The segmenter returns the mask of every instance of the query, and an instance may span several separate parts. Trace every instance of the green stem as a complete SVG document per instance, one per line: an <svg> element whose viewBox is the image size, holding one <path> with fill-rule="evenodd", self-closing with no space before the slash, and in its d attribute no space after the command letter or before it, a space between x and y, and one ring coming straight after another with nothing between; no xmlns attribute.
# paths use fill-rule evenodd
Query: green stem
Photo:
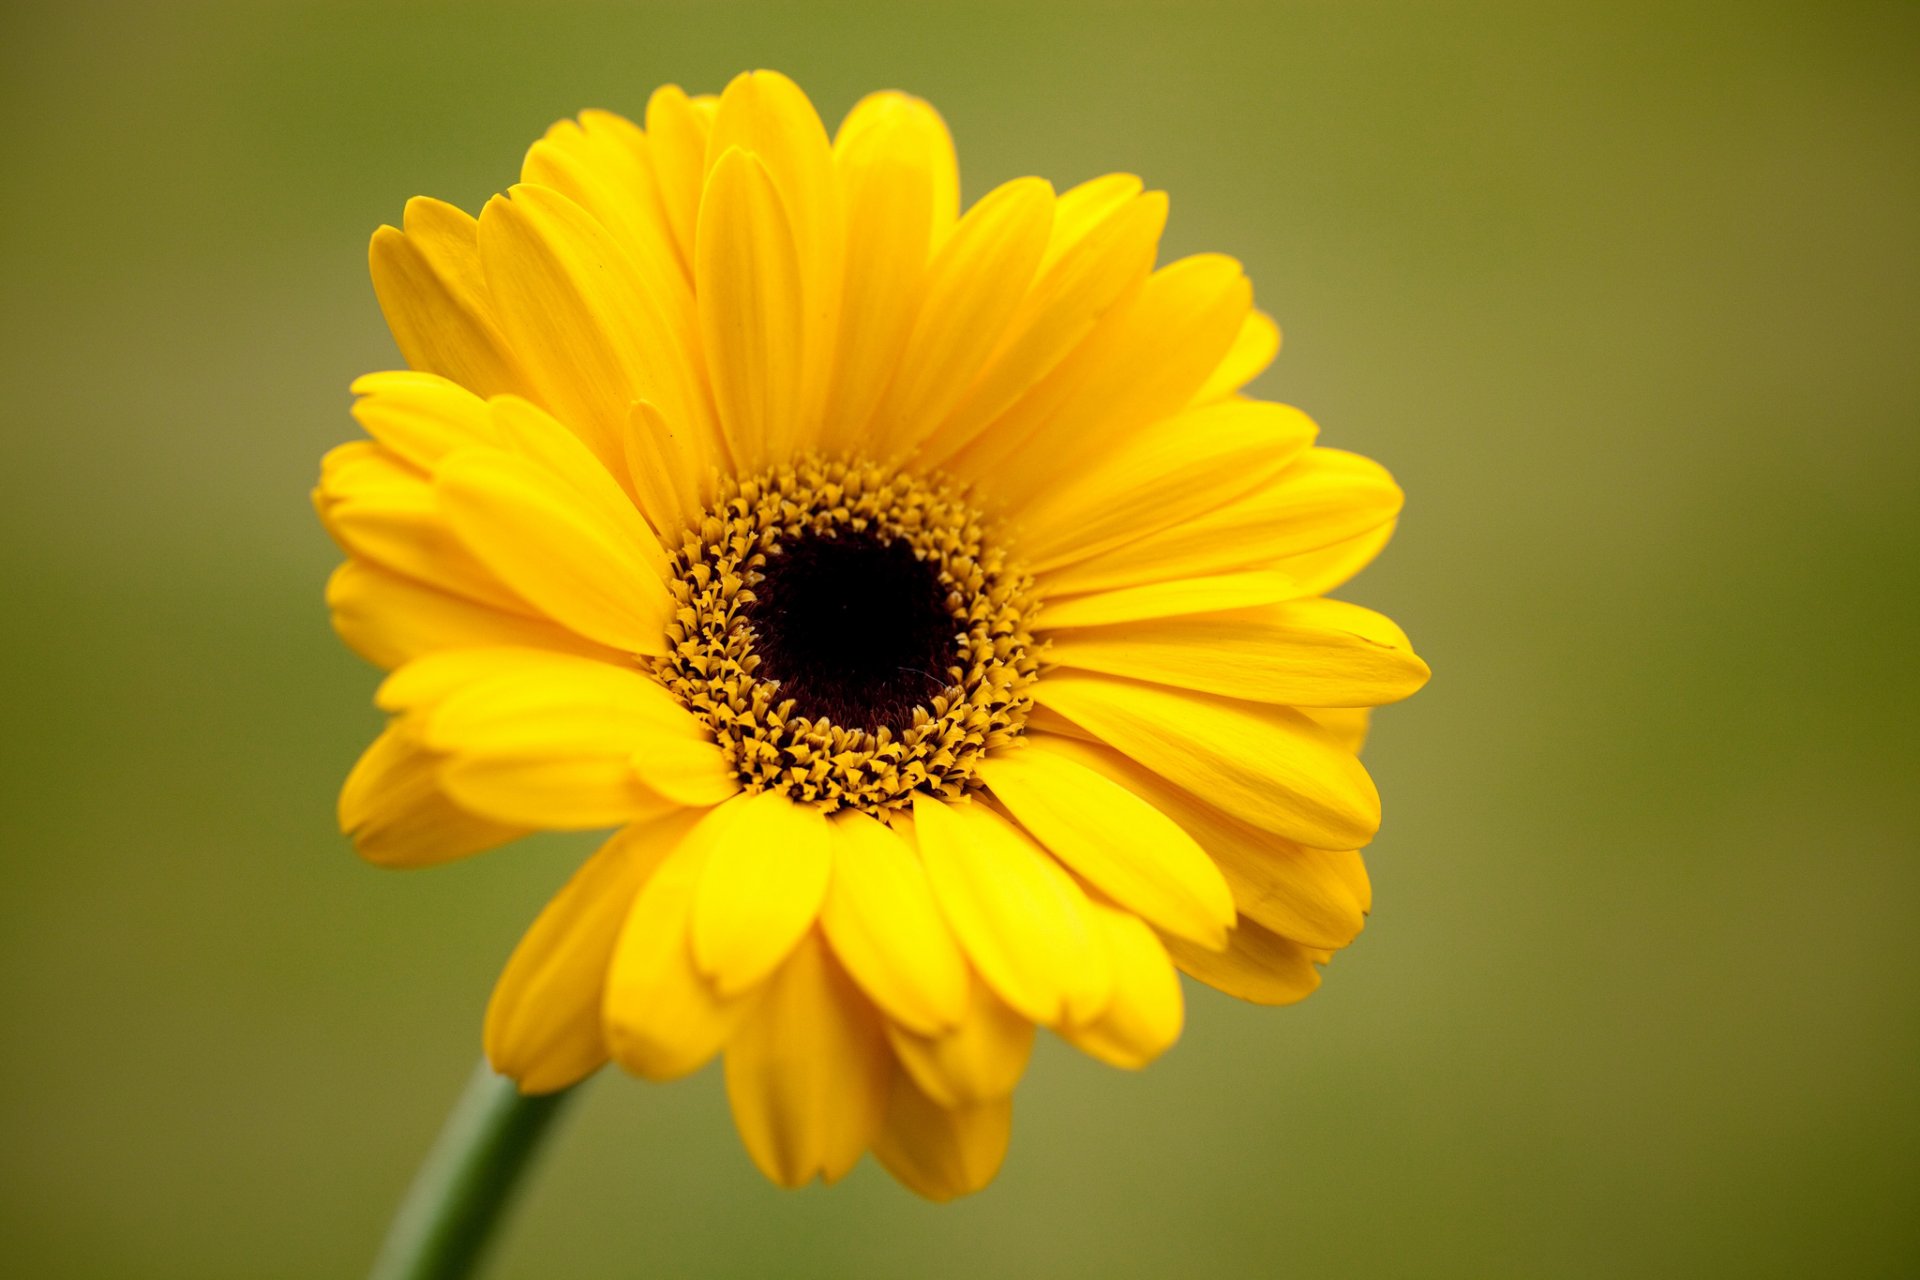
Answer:
<svg viewBox="0 0 1920 1280"><path fill-rule="evenodd" d="M512 1082L496 1074L482 1061L410 1187L370 1273L370 1280L458 1280L473 1274L521 1178L571 1091L531 1097L521 1095Z"/></svg>

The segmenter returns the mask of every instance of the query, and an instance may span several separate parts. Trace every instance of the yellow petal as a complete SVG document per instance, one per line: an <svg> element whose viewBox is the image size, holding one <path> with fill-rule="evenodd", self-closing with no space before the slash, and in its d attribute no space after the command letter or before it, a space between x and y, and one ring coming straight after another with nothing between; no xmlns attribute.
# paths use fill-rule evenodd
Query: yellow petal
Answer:
<svg viewBox="0 0 1920 1280"><path fill-rule="evenodd" d="M844 451L857 447L910 333L936 231L954 221L957 175L952 144L942 120L926 102L889 91L864 98L842 123L832 147L849 243L858 249L844 255L844 273L835 369L821 423L823 449Z"/></svg>
<svg viewBox="0 0 1920 1280"><path fill-rule="evenodd" d="M1270 365L1281 348L1281 331L1270 317L1256 310L1248 313L1230 349L1194 398L1196 405L1224 399L1237 393Z"/></svg>
<svg viewBox="0 0 1920 1280"><path fill-rule="evenodd" d="M523 1094L542 1094L566 1088L589 1075L609 1060L601 1023L607 975L616 941L639 890L690 829L699 815L684 811L656 822L627 828L603 845L552 899L520 941L496 985L485 1016L485 1052L494 1070L515 1080Z"/></svg>
<svg viewBox="0 0 1920 1280"><path fill-rule="evenodd" d="M349 774L339 798L338 815L342 832L351 837L358 853L370 862L385 867L415 867L439 864L489 849L526 834L529 828L494 822L474 815L451 802L438 783L438 760L403 726L393 725L384 730L361 756Z"/></svg>
<svg viewBox="0 0 1920 1280"><path fill-rule="evenodd" d="M701 881L691 925L695 961L723 995L732 995L757 985L783 960L816 920L831 877L833 862L827 821L817 808L796 804L781 792L762 792L735 806L738 812L719 835Z"/></svg>
<svg viewBox="0 0 1920 1280"><path fill-rule="evenodd" d="M713 445L698 433L669 423L651 403L637 400L630 409L628 445L631 484L638 507L665 546L677 548L682 532L695 526L714 496L717 458Z"/></svg>
<svg viewBox="0 0 1920 1280"><path fill-rule="evenodd" d="M355 380L351 389L358 398L352 409L353 416L368 433L415 467L427 471L446 454L461 447L502 445L483 399L451 380L429 373L394 371L365 375Z"/></svg>
<svg viewBox="0 0 1920 1280"><path fill-rule="evenodd" d="M1043 677L1034 687L1036 699L1175 784L1201 795L1260 829L1321 848L1357 848L1367 843L1380 825L1378 792L1357 759L1330 741L1324 731L1290 708L1243 702L1097 676L1060 672Z"/></svg>
<svg viewBox="0 0 1920 1280"><path fill-rule="evenodd" d="M684 274L643 132L631 122L611 112L589 110L575 120L559 120L529 149L521 168L521 181L554 189L587 211L632 253L652 253L668 268Z"/></svg>
<svg viewBox="0 0 1920 1280"><path fill-rule="evenodd" d="M1379 464L1341 451L1317 447L1310 449L1267 485L1210 513L1040 576L1048 594L1072 594L1257 568L1277 569L1300 581L1304 594L1318 588L1291 559L1381 528L1397 516L1404 498L1399 488Z"/></svg>
<svg viewBox="0 0 1920 1280"><path fill-rule="evenodd" d="M1090 200L1084 193L1102 183L1084 184L1061 197L1048 248L1034 285L1007 327L1007 333L975 383L926 444L928 458L939 461L956 453L1046 376L1092 333L1098 321L1137 288L1151 270L1168 209L1164 193L1138 194L1139 180L1127 177L1128 198L1110 203L1102 196Z"/></svg>
<svg viewBox="0 0 1920 1280"><path fill-rule="evenodd" d="M624 1069L652 1080L673 1080L697 1070L719 1052L752 1009L758 992L730 998L720 996L694 966L689 935L693 899L715 836L729 823L737 802L707 812L646 882L621 928L608 973L603 1014L608 1053Z"/></svg>
<svg viewBox="0 0 1920 1280"><path fill-rule="evenodd" d="M831 821L834 867L830 888L821 912L821 926L837 957L876 1003L892 1018L919 1033L934 1034L957 1026L967 1006L968 970L957 943L942 918L916 852L900 834L867 814L847 810Z"/></svg>
<svg viewBox="0 0 1920 1280"><path fill-rule="evenodd" d="M1226 950L1217 952L1196 948L1177 939L1165 939L1166 948L1180 969L1199 981L1238 998L1262 1005L1283 1005L1295 1003L1313 992L1321 982L1313 951L1299 943L1273 933L1251 920L1241 919Z"/></svg>
<svg viewBox="0 0 1920 1280"><path fill-rule="evenodd" d="M1367 532L1312 550L1288 556L1275 563L1299 584L1301 595L1321 595L1336 589L1350 580L1374 560L1389 542L1396 528L1397 520L1391 520Z"/></svg>
<svg viewBox="0 0 1920 1280"><path fill-rule="evenodd" d="M726 1083L736 1127L756 1165L770 1179L784 1187L799 1187L819 1176L831 1184L852 1169L878 1132L886 1109L893 1068L877 1014L835 962L817 933L808 933L768 982L757 1006L726 1049Z"/></svg>
<svg viewBox="0 0 1920 1280"><path fill-rule="evenodd" d="M1032 279L1047 243L1052 223L1054 198L1050 185L1035 177L1006 182L976 203L959 222L928 268L919 314L899 360L896 374L874 416L882 452L902 451L924 437L952 410L1003 338Z"/></svg>
<svg viewBox="0 0 1920 1280"><path fill-rule="evenodd" d="M923 1091L944 1106L957 1107L1001 1100L1011 1095L1028 1064L1035 1035L1035 1025L1006 1005L976 976L969 975L965 1010L957 1027L934 1036L920 1034L891 1021L885 1029L898 1060Z"/></svg>
<svg viewBox="0 0 1920 1280"><path fill-rule="evenodd" d="M1359 753L1365 745L1370 727L1371 707L1351 708L1300 708L1303 714L1327 731L1330 738L1344 749Z"/></svg>
<svg viewBox="0 0 1920 1280"><path fill-rule="evenodd" d="M370 267L377 299L404 358L415 369L442 375L479 396L526 390L527 378L503 330L480 267L475 220L454 206L418 196L406 204L403 232L387 225L375 233L370 248Z"/></svg>
<svg viewBox="0 0 1920 1280"><path fill-rule="evenodd" d="M1083 1022L1097 1016L1110 991L1110 974L1104 950L1092 935L1085 895L1066 873L1028 838L982 803L955 804L919 795L914 804L915 827L928 876L943 913L978 972L1010 1006L1032 1021L1052 1025L1066 1019Z"/></svg>
<svg viewBox="0 0 1920 1280"><path fill-rule="evenodd" d="M1289 599L1302 594L1289 576L1273 570L1257 570L1209 577L1184 579L1090 594L1057 601L1045 601L1039 624L1046 632L1245 608Z"/></svg>
<svg viewBox="0 0 1920 1280"><path fill-rule="evenodd" d="M713 430L700 382L691 291L679 272L645 254L637 256L615 240L588 212L556 191L524 184L490 201L481 214L479 244L489 287L497 302L503 326L526 363L540 403L580 435L613 475L626 473L623 437L632 401L644 398L657 405L668 419L694 430Z"/></svg>
<svg viewBox="0 0 1920 1280"><path fill-rule="evenodd" d="M1021 549L1035 573L1083 558L1205 514L1268 483L1312 442L1316 429L1310 418L1289 406L1253 401L1229 401L1187 410L1126 438L1086 467L1055 482L1018 513Z"/></svg>
<svg viewBox="0 0 1920 1280"><path fill-rule="evenodd" d="M1138 913L1158 927L1208 947L1223 947L1234 917L1234 903L1226 882L1200 846L1177 824L1133 792L1077 761L1069 752L1045 737L1034 737L1022 749L999 752L980 764L978 775L1018 821L1068 867L1121 906Z"/></svg>
<svg viewBox="0 0 1920 1280"><path fill-rule="evenodd" d="M800 434L803 370L806 358L806 309L800 263L787 214L765 164L751 152L732 147L712 167L701 204L695 263L699 319L720 418L733 458L750 471L790 458Z"/></svg>
<svg viewBox="0 0 1920 1280"><path fill-rule="evenodd" d="M1400 629L1378 613L1342 602L1311 598L1227 613L1129 623L1082 630L1054 639L1048 658L1063 667L1103 673L1250 700L1304 706L1380 706L1409 696L1425 684L1431 671L1412 651Z"/></svg>
<svg viewBox="0 0 1920 1280"><path fill-rule="evenodd" d="M679 86L668 85L654 91L649 100L645 121L648 146L663 207L684 272L691 279L698 210L705 177L705 155L711 115L698 109Z"/></svg>
<svg viewBox="0 0 1920 1280"><path fill-rule="evenodd" d="M326 597L336 631L350 647L374 664L390 670L425 654L464 647L521 646L576 653L608 660L616 654L548 621L501 610L409 579L365 561L347 560L329 578Z"/></svg>
<svg viewBox="0 0 1920 1280"><path fill-rule="evenodd" d="M1180 789L1133 760L1101 745L1049 738L1052 749L1099 772L1140 795L1197 841L1224 875L1238 912L1282 935L1316 948L1335 949L1346 946L1362 930L1371 899L1360 853L1312 849L1252 827L1193 794Z"/></svg>
<svg viewBox="0 0 1920 1280"><path fill-rule="evenodd" d="M918 1090L902 1072L896 1074L883 1125L874 1143L874 1155L895 1178L918 1195L940 1203L981 1190L993 1180L1004 1159L1011 1132L1012 1106L1010 1097L963 1108L943 1107Z"/></svg>
<svg viewBox="0 0 1920 1280"><path fill-rule="evenodd" d="M655 565L659 545L630 507L630 523L611 521L601 509L582 503L575 489L532 461L495 451L474 450L448 457L436 471L435 492L441 509L462 542L504 582L548 616L591 639L628 653L666 654L665 628L674 603Z"/></svg>
<svg viewBox="0 0 1920 1280"><path fill-rule="evenodd" d="M1163 944L1139 917L1094 903L1094 918L1105 939L1114 969L1114 995L1102 1018L1083 1027L1064 1027L1061 1036L1091 1056L1116 1067L1138 1070L1154 1060L1178 1039L1183 1023L1183 1000L1177 974Z"/></svg>

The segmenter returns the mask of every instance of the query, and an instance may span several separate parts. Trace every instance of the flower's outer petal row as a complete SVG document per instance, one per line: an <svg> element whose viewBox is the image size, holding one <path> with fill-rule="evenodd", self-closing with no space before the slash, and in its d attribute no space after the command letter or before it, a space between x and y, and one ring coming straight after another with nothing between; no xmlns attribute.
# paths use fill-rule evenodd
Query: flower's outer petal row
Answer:
<svg viewBox="0 0 1920 1280"><path fill-rule="evenodd" d="M964 1107L946 1107L925 1095L905 1072L896 1072L883 1124L874 1146L875 1156L896 1179L920 1196L939 1202L974 1193L992 1182L1004 1159L1011 1132L1012 1109L1010 1097Z"/></svg>
<svg viewBox="0 0 1920 1280"><path fill-rule="evenodd" d="M911 332L930 255L957 217L957 160L944 123L930 105L900 93L873 94L854 106L833 140L834 163L846 225L846 239L858 251L845 254L835 367L822 417L820 441L826 451L853 451L865 442L865 430Z"/></svg>
<svg viewBox="0 0 1920 1280"><path fill-rule="evenodd" d="M1232 345L1215 370L1193 399L1195 404L1210 403L1233 396L1271 365L1281 348L1281 332L1272 318L1257 310L1248 313Z"/></svg>
<svg viewBox="0 0 1920 1280"><path fill-rule="evenodd" d="M711 167L701 205L696 244L695 275L700 325L721 425L733 459L753 469L789 458L802 429L802 387L810 354L802 267L787 211L765 163L753 153L734 146Z"/></svg>
<svg viewBox="0 0 1920 1280"><path fill-rule="evenodd" d="M528 833L529 828L491 821L474 815L454 804L439 786L439 757L425 748L405 725L389 725L364 752L348 775L338 801L340 829L353 840L357 852L371 863L387 867L418 867L438 864L490 849Z"/></svg>
<svg viewBox="0 0 1920 1280"><path fill-rule="evenodd" d="M502 581L549 616L590 639L631 654L661 654L667 651L665 630L674 600L645 548L657 545L632 506L624 507L626 519L615 519L611 510L581 500L579 488L530 459L490 450L471 450L449 457L436 469L434 490L440 510L458 537Z"/></svg>
<svg viewBox="0 0 1920 1280"><path fill-rule="evenodd" d="M521 167L521 182L552 188L586 210L617 239L634 252L654 252L688 278L688 268L677 251L646 137L637 125L612 112L588 110L576 120L557 121L528 151Z"/></svg>
<svg viewBox="0 0 1920 1280"><path fill-rule="evenodd" d="M413 369L440 374L480 396L527 390L528 378L502 325L486 286L477 245L477 220L449 204L418 196L405 205L403 231L386 225L374 233L369 252L371 273L378 302L404 358Z"/></svg>
<svg viewBox="0 0 1920 1280"><path fill-rule="evenodd" d="M1040 618L1040 630L1050 633L1084 627L1096 627L1254 607L1294 598L1302 594L1290 576L1274 570L1254 570L1119 589L1046 602Z"/></svg>
<svg viewBox="0 0 1920 1280"><path fill-rule="evenodd" d="M834 870L821 915L822 930L842 964L888 1017L918 1034L934 1035L957 1028L967 1009L969 975L966 961L941 915L916 851L899 832L865 813L850 809L835 816L831 824Z"/></svg>
<svg viewBox="0 0 1920 1280"><path fill-rule="evenodd" d="M1099 320L1133 293L1151 270L1168 209L1164 192L1140 193L1140 181L1130 175L1110 175L1069 190L1057 200L1050 238L1031 288L1007 325L1004 338L962 400L933 431L925 445L925 460L934 465L958 452L1053 370L1090 335Z"/></svg>
<svg viewBox="0 0 1920 1280"><path fill-rule="evenodd" d="M918 443L957 403L998 346L1027 293L1051 232L1055 201L1052 186L1038 178L1019 178L999 186L966 212L928 266L919 313L896 364L894 375L873 417L868 447L881 456L902 454Z"/></svg>
<svg viewBox="0 0 1920 1280"><path fill-rule="evenodd" d="M1069 595L1261 568L1277 569L1296 579L1303 595L1312 595L1327 584L1305 575L1291 559L1378 531L1399 515L1404 495L1385 470L1371 460L1337 450L1317 446L1307 451L1265 486L1208 513L1039 576L1047 595ZM1368 559L1378 545L1366 544Z"/></svg>
<svg viewBox="0 0 1920 1280"><path fill-rule="evenodd" d="M645 115L647 145L657 187L675 250L687 277L691 279L699 201L705 180L707 141L718 100L709 95L691 98L677 85L668 85L656 90L649 99Z"/></svg>
<svg viewBox="0 0 1920 1280"><path fill-rule="evenodd" d="M1030 568L1036 575L1204 515L1270 482L1311 443L1318 428L1303 413L1286 405L1234 400L1188 409L1121 441L1083 469L1057 482L1020 511L1021 544Z"/></svg>
<svg viewBox="0 0 1920 1280"><path fill-rule="evenodd" d="M628 474L624 435L632 402L646 398L671 422L710 439L716 430L700 370L692 294L680 271L651 246L622 245L586 210L552 189L522 184L489 201L480 216L479 243L487 284L508 336L526 363L537 394L532 397L578 433L615 477Z"/></svg>
<svg viewBox="0 0 1920 1280"><path fill-rule="evenodd" d="M695 432L668 422L656 406L643 399L632 404L629 415L629 479L636 505L664 542L672 543L674 534L697 525L702 512L712 503L718 484L716 442L704 441Z"/></svg>
<svg viewBox="0 0 1920 1280"><path fill-rule="evenodd" d="M587 640L547 620L503 610L414 581L364 560L348 559L330 577L325 595L336 631L353 650L381 668L391 670L424 655L457 648L508 646L551 649L611 661L619 659L616 652Z"/></svg>
<svg viewBox="0 0 1920 1280"><path fill-rule="evenodd" d="M1048 657L1062 667L1125 677L1247 700L1291 705L1347 707L1384 705L1408 697L1424 685L1431 673L1396 625L1378 613L1347 603L1322 598L1291 601L1231 612L1121 624L1080 630L1055 640Z"/></svg>
<svg viewBox="0 0 1920 1280"><path fill-rule="evenodd" d="M722 996L733 996L755 987L777 968L816 921L832 875L833 857L827 820L816 807L796 805L783 794L764 791L733 806L734 815L717 836L695 897L691 934L695 964Z"/></svg>
<svg viewBox="0 0 1920 1280"><path fill-rule="evenodd" d="M606 980L614 948L635 897L651 875L678 846L701 815L685 809L653 822L632 825L617 833L590 858L547 905L515 949L495 987L485 1018L485 1053L494 1070L513 1079L523 1094L554 1093L583 1079L608 1061L602 1016Z"/></svg>
<svg viewBox="0 0 1920 1280"><path fill-rule="evenodd" d="M1298 710L1328 733L1330 739L1343 749L1359 754L1365 745L1370 726L1372 709L1367 707L1341 708L1323 708L1303 707Z"/></svg>
<svg viewBox="0 0 1920 1280"><path fill-rule="evenodd" d="M1176 965L1191 977L1235 997L1261 1005L1284 1005L1298 1002L1317 989L1321 978L1316 966L1326 960L1327 953L1287 939L1244 917L1234 931L1228 948L1218 952L1202 950L1173 937L1163 940Z"/></svg>
<svg viewBox="0 0 1920 1280"><path fill-rule="evenodd" d="M324 525L344 552L410 579L505 612L532 616L538 611L504 585L464 547L446 523L429 477L374 441L357 441L335 447L325 455L313 501Z"/></svg>
<svg viewBox="0 0 1920 1280"><path fill-rule="evenodd" d="M708 811L659 867L636 898L616 941L608 973L603 1010L606 1041L610 1056L626 1070L655 1081L677 1079L695 1071L721 1051L753 1009L758 992L723 998L694 965L690 936L694 898L716 837L732 820L738 801Z"/></svg>
<svg viewBox="0 0 1920 1280"><path fill-rule="evenodd" d="M458 449L476 446L505 447L483 397L438 374L412 371L388 371L364 375L353 382L350 389L357 398L351 410L355 420L376 440L417 469L429 472L444 456Z"/></svg>
<svg viewBox="0 0 1920 1280"><path fill-rule="evenodd" d="M1184 408L1228 349L1250 305L1251 288L1238 262L1222 255L1197 255L1155 270L1074 352L951 460L951 469L964 480L981 482L994 501L1010 512L1020 512L1059 478L1095 461L1133 433Z"/></svg>
<svg viewBox="0 0 1920 1280"><path fill-rule="evenodd" d="M711 197L715 172L729 151L737 148L757 157L764 165L789 227L799 274L797 293L801 306L801 349L791 438L773 437L768 442L776 452L768 457L735 460L751 470L772 461L784 461L790 449L816 446L834 357L833 348L839 317L845 230L830 144L820 119L805 93L785 75L763 70L736 75L721 96L706 147L707 185L701 204Z"/></svg>
<svg viewBox="0 0 1920 1280"><path fill-rule="evenodd" d="M975 975L969 978L966 1008L957 1027L934 1036L921 1035L890 1019L885 1028L898 1062L924 1092L942 1106L957 1108L1005 1099L1013 1093L1030 1059L1036 1026L997 997L987 983Z"/></svg>
<svg viewBox="0 0 1920 1280"><path fill-rule="evenodd" d="M1319 548L1286 556L1275 562L1275 567L1287 573L1298 585L1300 595L1323 595L1345 584L1374 560L1390 541L1397 524L1397 519L1390 520L1368 531Z"/></svg>
<svg viewBox="0 0 1920 1280"><path fill-rule="evenodd" d="M1009 1005L1037 1024L1084 1023L1098 1017L1111 994L1111 972L1102 941L1094 935L1087 897L1069 875L1025 835L980 802L952 804L921 795L913 805L915 829L930 882L944 914L978 973Z"/></svg>
<svg viewBox="0 0 1920 1280"><path fill-rule="evenodd" d="M1249 826L1196 794L1176 787L1141 764L1108 747L1046 735L1049 749L1100 773L1145 799L1197 841L1225 877L1238 913L1279 934L1311 947L1332 950L1347 946L1362 929L1372 900L1366 871L1359 852L1312 849Z"/></svg>
<svg viewBox="0 0 1920 1280"><path fill-rule="evenodd" d="M817 932L806 934L767 983L755 1009L728 1044L725 1056L726 1087L737 1129L755 1163L769 1179L785 1187L800 1187L818 1176L830 1184L850 1171L878 1134L885 1115L894 1067L877 1012L842 970Z"/></svg>
<svg viewBox="0 0 1920 1280"><path fill-rule="evenodd" d="M1105 941L1114 969L1114 994L1102 1018L1083 1027L1063 1026L1061 1036L1095 1059L1120 1068L1137 1070L1151 1063L1177 1040L1183 1026L1184 1006L1178 975L1164 945L1140 917L1095 902L1094 920Z"/></svg>
<svg viewBox="0 0 1920 1280"><path fill-rule="evenodd" d="M1223 947L1234 918L1234 902L1227 883L1199 845L1173 821L1131 791L1081 763L1045 737L1033 737L1023 748L994 755L982 765L979 776L1015 819L1073 871L1121 906L1164 930L1209 948Z"/></svg>
<svg viewBox="0 0 1920 1280"><path fill-rule="evenodd" d="M1315 724L1291 708L1238 701L1100 676L1057 671L1035 685L1035 700L1069 718L1098 738L1183 788L1201 795L1260 829L1315 847L1340 849L1364 846L1379 828L1379 796L1362 765Z"/></svg>

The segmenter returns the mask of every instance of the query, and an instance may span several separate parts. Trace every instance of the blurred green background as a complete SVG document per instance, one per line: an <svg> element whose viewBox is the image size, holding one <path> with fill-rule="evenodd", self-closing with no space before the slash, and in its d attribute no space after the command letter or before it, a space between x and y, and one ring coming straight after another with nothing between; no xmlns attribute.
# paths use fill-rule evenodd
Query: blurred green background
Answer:
<svg viewBox="0 0 1920 1280"><path fill-rule="evenodd" d="M663 80L711 91L756 64L796 75L832 121L868 89L898 85L934 99L957 133L968 195L1029 171L1064 182L1125 168L1174 193L1169 252L1216 248L1241 256L1289 342L1261 389L1313 412L1329 441L1383 458L1412 495L1399 540L1350 593L1402 620L1439 673L1428 692L1384 717L1369 757L1388 800L1372 926L1305 1006L1268 1012L1195 990L1185 1042L1146 1074L1116 1073L1045 1043L1023 1090L1009 1165L986 1194L947 1208L920 1204L868 1163L837 1189L781 1194L755 1174L730 1130L717 1071L671 1089L601 1078L566 1126L499 1255L498 1276L1890 1276L1920 1269L1920 1012L1914 658L1920 410L1920 8L1888 4L1029 4L7 5L0 26L7 142L0 207L6 498L0 506L6 875L0 880L0 1234L11 1275L322 1278L357 1273L473 1060L488 987L520 931L586 846L559 838L426 874L372 871L332 831L333 790L374 726L373 675L333 640L319 596L335 555L306 504L320 452L349 435L348 380L397 362L365 278L366 237L421 191L477 209L549 121L592 104L635 113Z"/></svg>

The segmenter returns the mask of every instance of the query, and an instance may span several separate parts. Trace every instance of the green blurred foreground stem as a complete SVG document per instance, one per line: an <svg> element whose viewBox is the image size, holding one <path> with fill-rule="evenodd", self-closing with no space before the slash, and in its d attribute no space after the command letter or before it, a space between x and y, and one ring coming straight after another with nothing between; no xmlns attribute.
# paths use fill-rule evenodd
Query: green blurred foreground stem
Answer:
<svg viewBox="0 0 1920 1280"><path fill-rule="evenodd" d="M392 1224L370 1274L370 1280L456 1280L473 1275L519 1183L571 1091L531 1097L521 1095L510 1080L497 1075L482 1060L422 1166Z"/></svg>

